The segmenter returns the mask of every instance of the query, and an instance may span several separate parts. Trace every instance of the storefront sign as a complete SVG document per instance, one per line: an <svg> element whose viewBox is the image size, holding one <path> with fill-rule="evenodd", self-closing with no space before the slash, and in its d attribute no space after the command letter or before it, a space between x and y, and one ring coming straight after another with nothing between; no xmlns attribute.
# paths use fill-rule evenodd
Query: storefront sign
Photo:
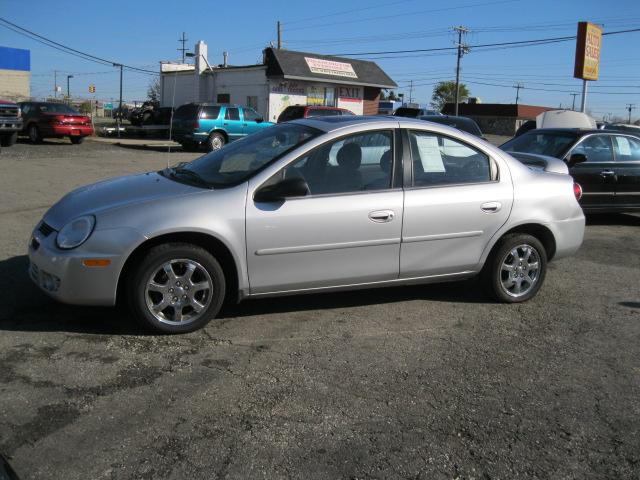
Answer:
<svg viewBox="0 0 640 480"><path fill-rule="evenodd" d="M354 99L358 100L362 99L361 90L359 87L339 87L337 96L341 99Z"/></svg>
<svg viewBox="0 0 640 480"><path fill-rule="evenodd" d="M330 61L328 60L305 57L305 60L311 72L319 74L354 78L358 78L351 64L342 62Z"/></svg>
<svg viewBox="0 0 640 480"><path fill-rule="evenodd" d="M305 87L301 83L295 82L281 82L271 85L271 93L289 94L296 95L305 95Z"/></svg>
<svg viewBox="0 0 640 480"><path fill-rule="evenodd" d="M597 25L587 22L579 22L576 47L576 53L574 69L574 77L586 80L597 80L599 75L599 64L602 41L602 28Z"/></svg>

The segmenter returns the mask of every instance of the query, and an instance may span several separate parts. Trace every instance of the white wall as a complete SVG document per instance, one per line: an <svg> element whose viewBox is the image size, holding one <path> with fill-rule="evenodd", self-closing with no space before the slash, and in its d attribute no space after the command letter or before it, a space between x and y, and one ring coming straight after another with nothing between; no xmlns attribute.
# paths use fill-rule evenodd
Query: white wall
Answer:
<svg viewBox="0 0 640 480"><path fill-rule="evenodd" d="M262 66L237 69L221 69L216 71L213 75L207 73L207 85L200 100L204 102L216 102L218 94L230 94L230 103L242 105L247 105L247 96L253 96L257 97L257 111L266 118L268 113L268 89L266 75L266 67Z"/></svg>
<svg viewBox="0 0 640 480"><path fill-rule="evenodd" d="M194 97L194 82L195 76L191 73L167 73L161 75L161 106L166 107L177 107L184 104L196 101ZM174 96L175 89L175 98Z"/></svg>

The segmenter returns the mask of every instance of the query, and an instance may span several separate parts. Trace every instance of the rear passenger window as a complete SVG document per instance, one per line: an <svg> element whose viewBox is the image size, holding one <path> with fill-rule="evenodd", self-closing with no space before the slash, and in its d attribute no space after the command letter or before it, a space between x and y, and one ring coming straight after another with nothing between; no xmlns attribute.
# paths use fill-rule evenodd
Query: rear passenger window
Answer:
<svg viewBox="0 0 640 480"><path fill-rule="evenodd" d="M220 106L204 106L201 111L200 118L207 119L217 119L219 115L220 110Z"/></svg>
<svg viewBox="0 0 640 480"><path fill-rule="evenodd" d="M624 136L614 136L614 148L616 161L640 161L640 141L630 137Z"/></svg>
<svg viewBox="0 0 640 480"><path fill-rule="evenodd" d="M419 187L428 186L489 182L497 179L497 170L492 174L491 162L488 156L475 148L450 137L429 132L411 131L410 136L411 149L413 164L413 186Z"/></svg>
<svg viewBox="0 0 640 480"><path fill-rule="evenodd" d="M227 108L225 114L225 120L240 120L238 108Z"/></svg>
<svg viewBox="0 0 640 480"><path fill-rule="evenodd" d="M339 194L363 191L388 189L391 185L392 176L393 142L393 132L385 130L361 133L327 143L315 149L286 168L284 172L284 178L301 177L305 179L309 187L311 195L326 194Z"/></svg>

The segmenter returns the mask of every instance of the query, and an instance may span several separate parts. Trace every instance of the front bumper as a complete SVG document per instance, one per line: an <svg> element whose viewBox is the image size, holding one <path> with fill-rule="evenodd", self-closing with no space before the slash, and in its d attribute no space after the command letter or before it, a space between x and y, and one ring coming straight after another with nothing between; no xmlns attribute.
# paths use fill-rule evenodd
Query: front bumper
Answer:
<svg viewBox="0 0 640 480"><path fill-rule="evenodd" d="M56 300L65 303L79 305L111 306L115 304L119 277L125 262L132 250L146 238L132 228L96 230L84 244L74 250L61 250L55 245L56 232L45 235L36 227L29 243L28 252L30 262L29 271L30 277L39 288ZM88 259L109 259L110 265L102 267L86 267L82 261Z"/></svg>

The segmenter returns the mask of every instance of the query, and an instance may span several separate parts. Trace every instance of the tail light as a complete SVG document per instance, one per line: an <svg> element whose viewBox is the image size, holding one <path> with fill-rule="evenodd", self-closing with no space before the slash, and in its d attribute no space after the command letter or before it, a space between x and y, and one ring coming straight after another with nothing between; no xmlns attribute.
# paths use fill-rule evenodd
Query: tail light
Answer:
<svg viewBox="0 0 640 480"><path fill-rule="evenodd" d="M580 185L580 184L574 182L573 186L573 190L576 200L578 200L578 201L582 198L583 192L582 188Z"/></svg>
<svg viewBox="0 0 640 480"><path fill-rule="evenodd" d="M53 117L49 119L49 123L60 125L58 124L64 124L64 116L53 116Z"/></svg>
<svg viewBox="0 0 640 480"><path fill-rule="evenodd" d="M198 129L200 128L199 121L200 120L195 120L193 126L194 129Z"/></svg>

